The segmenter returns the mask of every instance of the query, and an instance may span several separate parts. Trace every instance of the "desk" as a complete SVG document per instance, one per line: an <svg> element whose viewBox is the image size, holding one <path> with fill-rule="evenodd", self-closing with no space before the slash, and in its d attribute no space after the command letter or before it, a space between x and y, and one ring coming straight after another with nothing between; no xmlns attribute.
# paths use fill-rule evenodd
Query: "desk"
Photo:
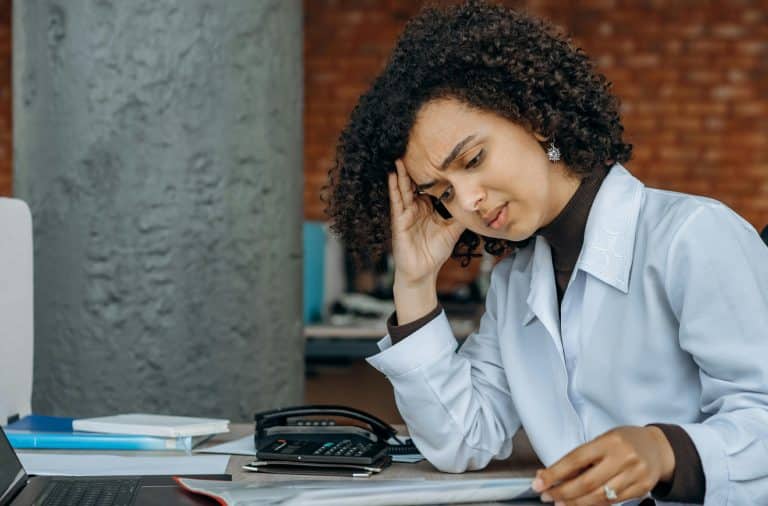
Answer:
<svg viewBox="0 0 768 506"><path fill-rule="evenodd" d="M519 432L515 439L515 451L509 460L492 462L485 470L458 474L441 473L425 460L416 464L395 463L380 473L369 478L360 478L360 480L385 480L422 478L434 480L459 480L502 477L532 477L540 465L526 438ZM242 466L253 460L252 456L231 455L225 472L232 475L233 481L243 481L268 483L289 480L337 480L339 477L284 475L250 472L242 470ZM253 424L231 424L229 433L215 436L200 446L202 448L240 438L253 433ZM180 455L182 452L127 451L125 452L98 452L119 455ZM50 450L35 450L36 453L72 453L66 451ZM527 505L542 504L537 501L517 501L515 505ZM395 426L401 434L406 432L402 426ZM513 503L502 503L508 505Z"/></svg>
<svg viewBox="0 0 768 506"><path fill-rule="evenodd" d="M540 464L523 434L519 432L515 439L515 451L509 460L492 462L485 470L456 474L443 473L437 470L425 460L417 464L395 463L381 473L368 478L372 480L381 479L398 479L421 478L437 480L458 480L503 477L533 477ZM340 479L336 477L314 477L294 475L285 475L265 474L243 471L242 466L251 461L254 457L234 455L230 457L227 471L235 481L270 482L303 479ZM232 424L230 433L217 436L205 443L202 447L218 444L252 434L254 427L250 424ZM497 504L534 505L541 505L539 501L522 501L513 503L499 503ZM402 426L396 426L399 432L405 432Z"/></svg>

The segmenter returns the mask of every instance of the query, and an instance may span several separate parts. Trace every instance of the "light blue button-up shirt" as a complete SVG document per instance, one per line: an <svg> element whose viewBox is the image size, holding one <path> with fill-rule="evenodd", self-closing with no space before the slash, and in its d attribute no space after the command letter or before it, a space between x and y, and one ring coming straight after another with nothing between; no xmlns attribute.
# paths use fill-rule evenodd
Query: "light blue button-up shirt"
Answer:
<svg viewBox="0 0 768 506"><path fill-rule="evenodd" d="M582 248L559 309L550 249L544 237L497 264L493 271L484 314L478 330L459 348L444 313L393 347L389 335L379 342L381 352L367 359L393 383L398 408L420 450L437 468L452 472L483 468L492 459L505 459L511 454L513 434L523 425L539 458L547 467L572 450L617 426L662 423L678 424L689 434L699 453L706 478L705 505L768 504L768 250L753 227L722 203L706 198L647 188L619 164L605 178L590 210Z"/></svg>

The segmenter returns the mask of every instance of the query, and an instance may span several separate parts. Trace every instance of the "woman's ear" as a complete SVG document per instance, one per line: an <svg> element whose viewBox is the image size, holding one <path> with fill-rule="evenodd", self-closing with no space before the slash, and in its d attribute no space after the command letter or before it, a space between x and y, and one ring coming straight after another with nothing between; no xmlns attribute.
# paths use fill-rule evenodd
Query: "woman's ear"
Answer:
<svg viewBox="0 0 768 506"><path fill-rule="evenodd" d="M534 136L537 140L537 141L541 143L547 141L548 139L548 137L541 134L537 132L534 132Z"/></svg>

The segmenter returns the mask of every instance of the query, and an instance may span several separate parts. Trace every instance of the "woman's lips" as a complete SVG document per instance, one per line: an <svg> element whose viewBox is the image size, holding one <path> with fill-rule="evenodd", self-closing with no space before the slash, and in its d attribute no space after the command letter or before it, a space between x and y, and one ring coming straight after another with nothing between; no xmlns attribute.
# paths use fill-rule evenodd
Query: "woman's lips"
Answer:
<svg viewBox="0 0 768 506"><path fill-rule="evenodd" d="M500 208L493 219L489 222L487 224L490 228L499 229L505 225L507 220L507 205L506 203L500 207Z"/></svg>

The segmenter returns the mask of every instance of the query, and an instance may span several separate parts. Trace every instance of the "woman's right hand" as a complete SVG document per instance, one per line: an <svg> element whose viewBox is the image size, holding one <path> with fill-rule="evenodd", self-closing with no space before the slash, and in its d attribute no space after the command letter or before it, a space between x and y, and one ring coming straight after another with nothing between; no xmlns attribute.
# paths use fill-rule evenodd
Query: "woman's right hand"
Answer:
<svg viewBox="0 0 768 506"><path fill-rule="evenodd" d="M388 181L391 213L392 245L395 268L395 283L401 286L417 286L430 283L433 290L439 269L450 257L455 245L465 228L454 219L444 219L436 213L429 197L416 194L414 184L407 173L403 161L399 159L395 162L397 172L388 174Z"/></svg>

